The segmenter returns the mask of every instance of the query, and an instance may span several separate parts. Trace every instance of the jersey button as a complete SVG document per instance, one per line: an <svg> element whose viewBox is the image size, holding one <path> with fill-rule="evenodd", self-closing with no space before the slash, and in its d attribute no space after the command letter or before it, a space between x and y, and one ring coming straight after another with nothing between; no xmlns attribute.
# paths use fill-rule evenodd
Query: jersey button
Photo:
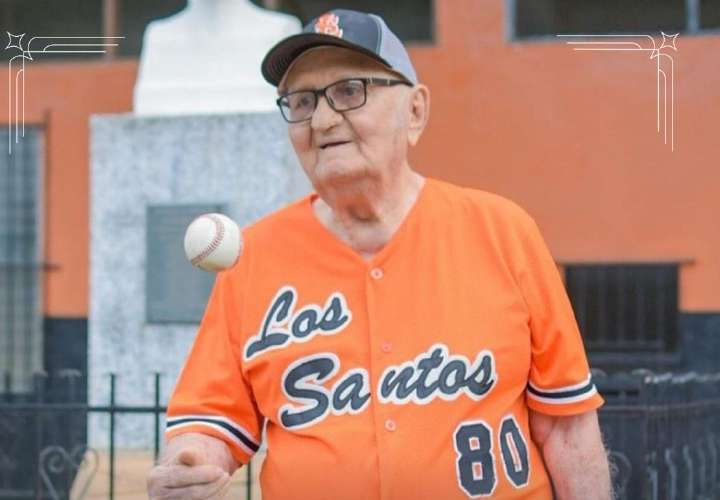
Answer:
<svg viewBox="0 0 720 500"><path fill-rule="evenodd" d="M384 274L381 268L374 268L370 270L370 275L373 279L378 280L382 278Z"/></svg>
<svg viewBox="0 0 720 500"><path fill-rule="evenodd" d="M387 353L391 352L392 348L392 343L388 341L384 341L381 346L381 350L385 353Z"/></svg>
<svg viewBox="0 0 720 500"><path fill-rule="evenodd" d="M395 431L397 426L396 425L395 421L391 419L387 419L385 422L385 426L386 430L391 431L389 432Z"/></svg>

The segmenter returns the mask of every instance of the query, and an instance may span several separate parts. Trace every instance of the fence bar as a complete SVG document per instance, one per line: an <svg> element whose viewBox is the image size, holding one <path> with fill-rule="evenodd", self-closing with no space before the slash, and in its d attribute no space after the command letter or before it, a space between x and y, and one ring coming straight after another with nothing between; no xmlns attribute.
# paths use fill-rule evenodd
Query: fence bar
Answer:
<svg viewBox="0 0 720 500"><path fill-rule="evenodd" d="M116 376L114 373L110 375L110 409L109 413L110 423L110 437L109 476L109 500L114 500L114 490L115 468L115 388Z"/></svg>
<svg viewBox="0 0 720 500"><path fill-rule="evenodd" d="M6 401L10 401L12 396L11 397L12 391L11 374L9 371L5 371L3 379L4 379L4 398Z"/></svg>
<svg viewBox="0 0 720 500"><path fill-rule="evenodd" d="M158 464L160 444L160 414L161 410L160 405L160 380L161 374L156 371L154 383L155 381L154 417L155 434L154 445L154 463Z"/></svg>
<svg viewBox="0 0 720 500"><path fill-rule="evenodd" d="M43 416L42 412L37 412L35 415L35 444L34 449L36 454L39 456L42 451L43 445ZM32 378L34 392L36 404L42 405L45 400L45 388L43 382L41 373L35 373ZM36 480L36 487L38 492L42 493L42 484L40 474L38 474Z"/></svg>
<svg viewBox="0 0 720 500"><path fill-rule="evenodd" d="M11 404L0 403L0 409L5 408L16 410L25 411L61 412L70 411L81 411L91 413L110 413L111 410L117 413L127 413L152 414L154 410L155 406L125 406L95 405L91 406L86 404L80 403L73 404L67 403L9 403ZM160 406L161 413L166 412L166 407Z"/></svg>
<svg viewBox="0 0 720 500"><path fill-rule="evenodd" d="M252 461L248 461L246 468L246 500L252 500Z"/></svg>

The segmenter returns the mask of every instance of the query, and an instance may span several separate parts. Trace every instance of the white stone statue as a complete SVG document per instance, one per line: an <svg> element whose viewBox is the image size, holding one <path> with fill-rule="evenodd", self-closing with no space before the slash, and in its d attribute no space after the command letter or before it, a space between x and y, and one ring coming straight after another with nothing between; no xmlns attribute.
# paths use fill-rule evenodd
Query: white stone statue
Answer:
<svg viewBox="0 0 720 500"><path fill-rule="evenodd" d="M134 112L138 115L202 114L265 111L274 110L277 96L274 87L265 82L260 71L261 60L269 49L282 38L300 32L301 22L292 16L268 11L254 5L248 0L189 0L187 8L175 15L150 23L145 31L138 75L134 92Z"/></svg>

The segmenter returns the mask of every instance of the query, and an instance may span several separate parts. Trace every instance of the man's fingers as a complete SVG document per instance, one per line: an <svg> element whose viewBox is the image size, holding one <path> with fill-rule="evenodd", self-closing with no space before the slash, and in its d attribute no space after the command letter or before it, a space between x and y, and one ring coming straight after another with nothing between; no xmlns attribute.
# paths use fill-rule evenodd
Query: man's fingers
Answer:
<svg viewBox="0 0 720 500"><path fill-rule="evenodd" d="M173 499L184 500L222 500L225 496L229 487L231 479L227 473L223 473L223 475L213 482L205 484L201 484L179 488L166 489L167 494L162 497L169 500Z"/></svg>
<svg viewBox="0 0 720 500"><path fill-rule="evenodd" d="M165 479L163 486L170 488L180 488L197 485L205 485L217 481L228 474L219 467L214 465L201 465L189 467L187 466L179 465L177 466L168 466L162 472Z"/></svg>
<svg viewBox="0 0 720 500"><path fill-rule="evenodd" d="M231 477L225 473L225 476L220 478L216 481L206 486L204 490L198 491L199 497L204 500L223 500L231 482ZM199 489L203 487L195 487Z"/></svg>

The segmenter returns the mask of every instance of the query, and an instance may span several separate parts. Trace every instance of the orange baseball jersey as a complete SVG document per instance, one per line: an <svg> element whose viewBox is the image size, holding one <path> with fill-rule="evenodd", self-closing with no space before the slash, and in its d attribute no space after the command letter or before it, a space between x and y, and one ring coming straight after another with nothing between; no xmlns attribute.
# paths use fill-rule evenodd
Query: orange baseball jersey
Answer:
<svg viewBox="0 0 720 500"><path fill-rule="evenodd" d="M551 485L539 451L530 436L527 408L550 415L572 415L598 408L603 401L592 383L582 341L560 275L533 219L514 203L496 195L427 178L413 207L388 244L368 262L330 232L313 215L314 193L244 229L244 254L232 269L219 273L193 347L168 405L167 438L189 431L205 433L224 440L238 461L246 464L259 447L264 424L267 454L259 476L264 500L305 499L460 499L465 498L552 499Z"/></svg>

